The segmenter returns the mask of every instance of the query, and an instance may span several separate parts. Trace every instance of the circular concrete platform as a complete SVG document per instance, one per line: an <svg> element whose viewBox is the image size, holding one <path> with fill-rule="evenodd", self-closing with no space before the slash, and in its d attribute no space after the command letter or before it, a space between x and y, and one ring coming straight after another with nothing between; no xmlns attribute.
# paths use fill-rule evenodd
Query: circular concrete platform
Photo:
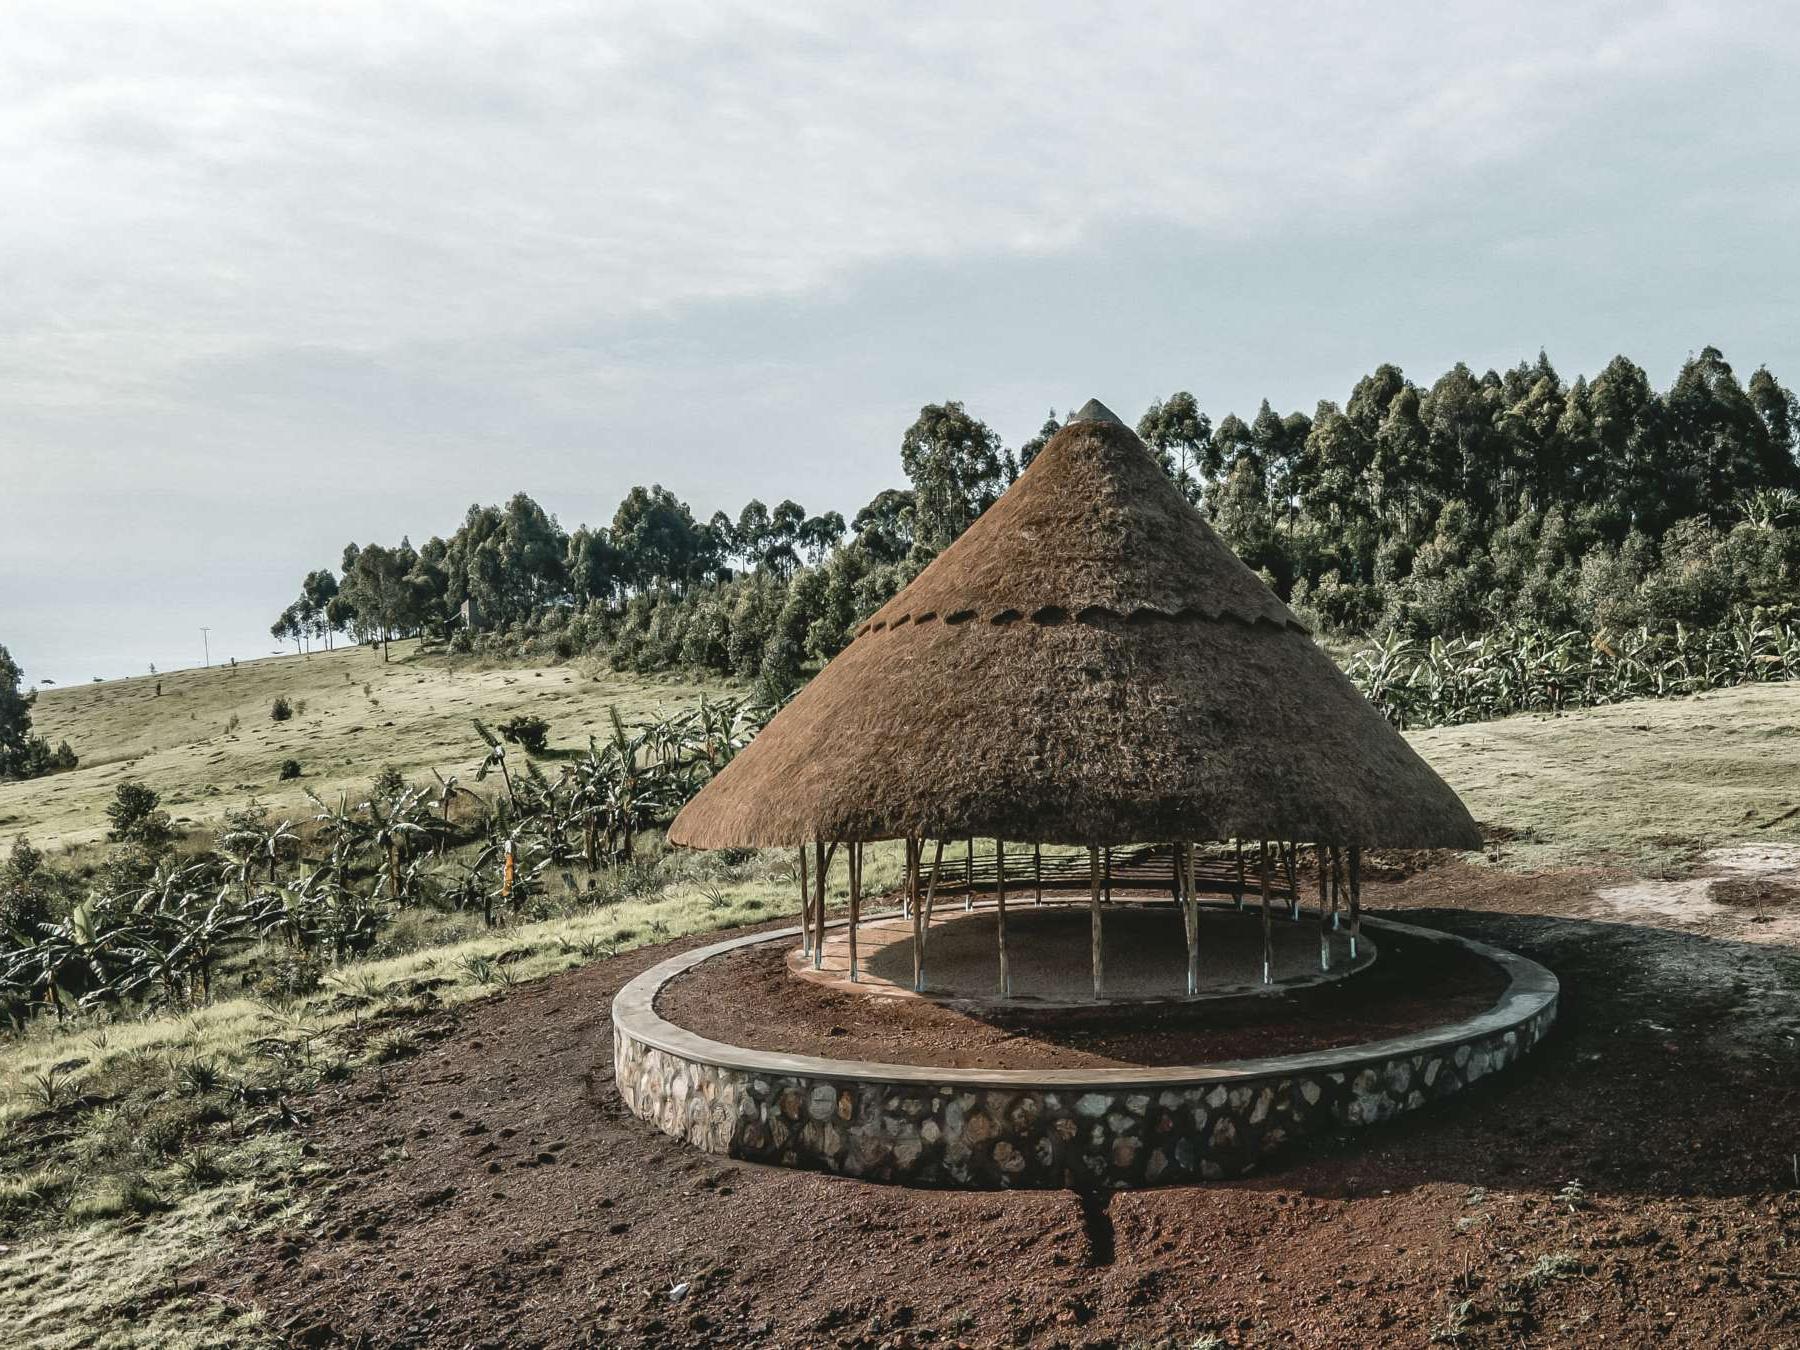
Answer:
<svg viewBox="0 0 1800 1350"><path fill-rule="evenodd" d="M1555 1020L1560 986L1552 972L1524 957L1456 936L1365 916L1367 933L1457 944L1501 968L1506 986L1486 1012L1388 1039L1268 1058L1183 1066L1033 1070L924 1067L762 1051L708 1039L665 1020L656 1009L657 994L670 980L704 962L751 945L794 942L798 929L738 937L671 957L630 982L613 1001L614 1072L623 1100L636 1115L710 1153L914 1186L1114 1188L1175 1183L1241 1175L1293 1137L1321 1130L1372 1124L1454 1093L1518 1059L1541 1039Z"/></svg>
<svg viewBox="0 0 1800 1350"><path fill-rule="evenodd" d="M1322 929L1315 911L1295 922L1282 910L1271 920L1272 979L1262 982L1262 924L1259 909L1207 904L1199 906L1197 994L1186 994L1187 955L1182 913L1171 901L1118 899L1103 908L1103 997L1094 995L1091 962L1091 916L1085 899L1008 906L1007 927L1011 998L1002 998L998 985L997 910L990 898L967 910L961 903L933 915L925 943L925 987L920 994L913 989L913 924L897 910L872 916L857 925L857 978L850 978L849 924L828 929L820 952L810 957L796 945L787 957L790 973L836 991L897 998L920 998L973 1006L1076 1007L1097 1004L1225 999L1294 989L1341 978L1367 968L1377 958L1377 945L1365 931L1353 961L1349 929Z"/></svg>

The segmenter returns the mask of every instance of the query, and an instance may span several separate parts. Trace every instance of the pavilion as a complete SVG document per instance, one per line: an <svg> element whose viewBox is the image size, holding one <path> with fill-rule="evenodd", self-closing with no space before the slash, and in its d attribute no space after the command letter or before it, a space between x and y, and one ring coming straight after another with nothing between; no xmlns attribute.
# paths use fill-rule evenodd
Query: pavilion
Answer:
<svg viewBox="0 0 1800 1350"><path fill-rule="evenodd" d="M1090 400L1047 445L1000 500L859 629L847 647L675 818L670 841L699 848L799 847L804 949L816 957L824 942L825 875L840 848L850 871L850 978L856 978L864 844L904 840L915 988L923 990L932 911L946 868L945 843L993 839L991 872L979 872L970 844L961 885L995 894L997 988L1008 994L1007 893L1044 887L1045 845L1085 848L1094 997L1106 991L1101 936L1115 853L1149 867L1181 910L1188 956L1187 994L1194 994L1206 866L1196 846L1222 843L1235 849L1235 898L1243 904L1245 845L1254 855L1262 902L1263 980L1268 981L1272 889L1284 871L1289 912L1299 917L1294 857L1300 844L1318 849L1322 962L1345 870L1352 944L1360 923L1360 853L1370 847L1478 849L1481 837L1463 803L1363 696L1265 582L1247 567L1175 487L1137 436L1099 402ZM1233 883L1231 862L1209 871L1215 888Z"/></svg>

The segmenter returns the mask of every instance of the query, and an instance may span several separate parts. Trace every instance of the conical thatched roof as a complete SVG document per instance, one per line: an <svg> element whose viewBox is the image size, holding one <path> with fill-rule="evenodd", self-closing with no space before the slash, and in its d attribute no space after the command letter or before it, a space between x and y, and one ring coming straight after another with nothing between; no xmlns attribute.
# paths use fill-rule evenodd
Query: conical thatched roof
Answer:
<svg viewBox="0 0 1800 1350"><path fill-rule="evenodd" d="M1479 848L1477 829L1459 799L1357 690L1268 587L1244 565L1167 479L1135 434L1093 402L1051 441L1002 498L858 631L856 638L676 817L669 838L696 847L767 846L922 835L1087 844L1261 837L1378 846Z"/></svg>

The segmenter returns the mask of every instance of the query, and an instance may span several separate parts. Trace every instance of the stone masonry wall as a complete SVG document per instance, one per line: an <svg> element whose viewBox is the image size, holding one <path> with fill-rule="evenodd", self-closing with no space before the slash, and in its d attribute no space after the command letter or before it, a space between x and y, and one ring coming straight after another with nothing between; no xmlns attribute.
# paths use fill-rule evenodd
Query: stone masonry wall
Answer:
<svg viewBox="0 0 1800 1350"><path fill-rule="evenodd" d="M1346 1063L1327 1069L1240 1076L1219 1084L1110 1087L1097 1072L1095 1085L1077 1088L936 1086L763 1073L696 1062L638 1040L614 1025L615 1073L623 1098L635 1114L707 1151L748 1160L923 1187L1134 1187L1239 1176L1291 1138L1325 1129L1372 1124L1452 1094L1513 1062L1546 1034L1557 1013L1554 997L1512 1027L1422 1052Z"/></svg>

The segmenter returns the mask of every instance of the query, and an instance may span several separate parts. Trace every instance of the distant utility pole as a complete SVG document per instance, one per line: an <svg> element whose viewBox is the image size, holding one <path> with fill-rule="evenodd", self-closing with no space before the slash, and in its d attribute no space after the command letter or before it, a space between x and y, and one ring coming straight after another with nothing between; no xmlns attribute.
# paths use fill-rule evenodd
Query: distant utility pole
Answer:
<svg viewBox="0 0 1800 1350"><path fill-rule="evenodd" d="M208 635L210 630L209 627L202 626L200 630L203 637L203 651L206 668L210 668L210 655Z"/></svg>

